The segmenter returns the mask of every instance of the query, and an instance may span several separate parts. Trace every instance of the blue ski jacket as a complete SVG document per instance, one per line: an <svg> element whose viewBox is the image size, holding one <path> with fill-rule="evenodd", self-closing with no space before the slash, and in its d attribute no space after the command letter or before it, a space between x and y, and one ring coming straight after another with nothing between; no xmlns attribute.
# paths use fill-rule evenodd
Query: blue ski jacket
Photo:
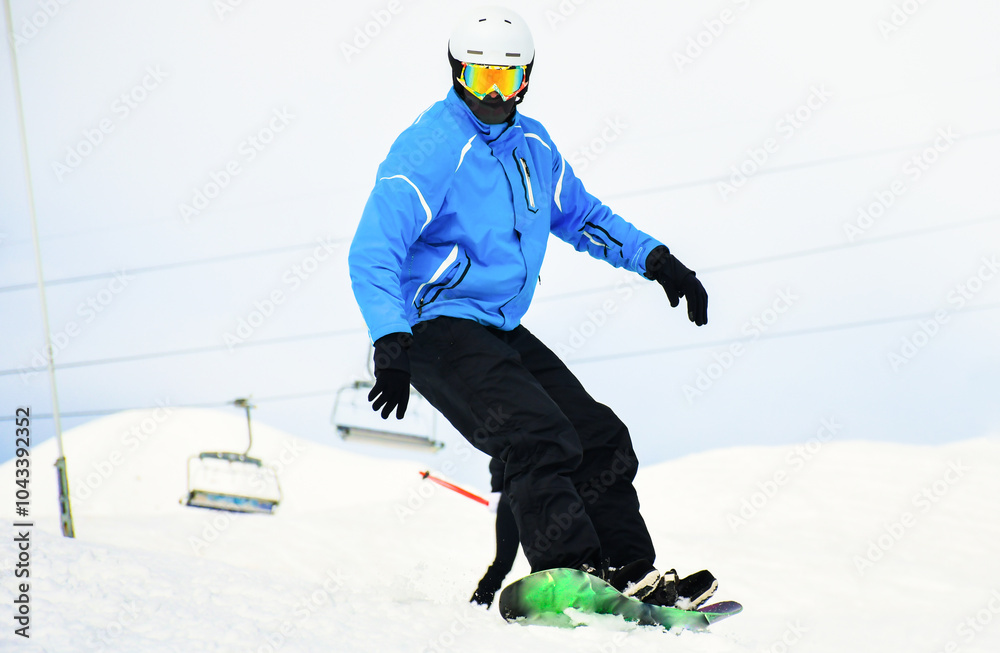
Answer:
<svg viewBox="0 0 1000 653"><path fill-rule="evenodd" d="M397 138L380 168L351 246L348 258L352 287L373 341L393 332L410 332L414 324L440 316L464 318L507 331L518 326L532 299L550 233L595 257L641 274L645 272L645 258L660 242L634 227L587 192L540 123L516 112L512 124L486 125L478 120L452 88L445 99L434 104Z"/></svg>

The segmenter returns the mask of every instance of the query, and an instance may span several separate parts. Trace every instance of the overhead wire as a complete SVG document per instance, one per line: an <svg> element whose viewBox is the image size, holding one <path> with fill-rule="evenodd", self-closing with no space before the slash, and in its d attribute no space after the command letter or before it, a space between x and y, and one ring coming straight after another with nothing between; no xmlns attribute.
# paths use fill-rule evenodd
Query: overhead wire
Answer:
<svg viewBox="0 0 1000 653"><path fill-rule="evenodd" d="M602 355L566 359L569 366L646 356L652 356L692 350L719 347L756 341L776 340L876 326L936 317L937 311L920 312L831 325L824 325L774 333L764 333L754 336L737 337L627 352L618 352ZM158 408L212 408L230 406L233 401L216 401L218 402L176 404L97 410L62 412L62 417L69 418L104 416L130 410L150 410ZM267 403L333 395L338 390L329 388L267 397L254 398L255 403ZM1000 309L1000 301L962 308L961 312L953 312L952 316ZM15 415L0 416L0 422L14 421ZM52 418L51 414L32 415L37 419Z"/></svg>
<svg viewBox="0 0 1000 653"><path fill-rule="evenodd" d="M365 333L367 329L356 327L347 329L317 332L250 341L232 345L228 344L213 345L139 354L132 355L61 363L54 366L58 370L131 362L160 358L228 351L233 349L266 346L316 339L332 338L348 335ZM47 368L8 368L0 371L0 376L7 376L15 374L34 373L42 371Z"/></svg>
<svg viewBox="0 0 1000 653"><path fill-rule="evenodd" d="M669 346L629 352L620 352L566 360L570 364L582 364L678 352L696 349L717 347L763 340L774 340L871 327L935 317L939 311L926 311L918 313L914 313L836 324L807 327L800 329L746 336L673 346ZM1000 309L1000 302L992 302L963 308L959 311L951 313L950 317L966 314Z"/></svg>
<svg viewBox="0 0 1000 653"><path fill-rule="evenodd" d="M172 356L203 354L243 347L267 346L277 344L363 333L365 329L359 327L350 329L318 332L244 342L237 345L220 344L109 358L95 359L56 364L57 370L117 363L132 362ZM702 274L724 270L728 270L829 252L872 244L890 242L894 240L978 225L1000 219L999 214L946 225L941 225L895 234L864 239L859 241L811 248L743 261L704 268ZM614 285L538 297L535 301L539 303L589 295L614 290ZM0 370L0 377L16 374L40 372L43 368L10 368Z"/></svg>
<svg viewBox="0 0 1000 653"><path fill-rule="evenodd" d="M316 248L319 244L317 240L312 242L249 251L199 259L195 259L127 269L128 275L133 275L171 270L230 261L246 259ZM117 272L112 271L59 278L44 281L47 286L63 285L103 279L113 276ZM35 287L34 283L28 284L17 284L0 287L0 293L17 291L30 289ZM331 243L340 244L347 241L346 237L327 241Z"/></svg>
<svg viewBox="0 0 1000 653"><path fill-rule="evenodd" d="M296 251L316 246L316 242L255 250L233 254L129 269L129 274L138 274L163 271L213 263L257 257L290 251ZM913 143L790 164L762 169L756 172L755 176L778 174L795 170L838 163L916 149L927 145L930 141L922 141L918 143ZM684 189L728 180L728 176L717 176L687 181L607 194L605 198L612 200ZM114 272L105 272L78 275L45 281L46 285L60 285L101 279L113 276ZM963 142L974 139L1000 134L1000 127L964 134L960 137ZM23 290L36 287L28 283L0 286L0 293ZM348 238L340 238L330 241L339 243L346 242Z"/></svg>
<svg viewBox="0 0 1000 653"><path fill-rule="evenodd" d="M815 247L787 252L741 261L700 268L698 273L705 275L710 273L781 261L853 248L946 231L974 226L1000 220L999 214L953 223L880 236L868 237L856 241ZM606 292L614 290L616 286L603 286L536 297L533 302L545 302Z"/></svg>
<svg viewBox="0 0 1000 653"><path fill-rule="evenodd" d="M179 404L161 403L149 406L135 406L120 408L88 410L67 412L61 411L60 415L65 418L97 417L110 415L132 410L179 409L201 408L206 409L233 406L233 400L201 403L183 403ZM331 389L315 390L281 395L277 395L253 398L254 404L265 403L270 403L322 396L333 396L337 391L336 387ZM49 413L32 414L32 419L50 419L54 416ZM13 421L17 418L13 415L0 416L0 422Z"/></svg>
<svg viewBox="0 0 1000 653"><path fill-rule="evenodd" d="M761 167L752 176L757 177L784 173L814 167L839 163L917 149L934 143L930 140L853 153L771 167ZM728 182L731 176L727 174L708 178L660 185L603 195L603 197L613 200L630 198L645 195L685 189L713 183ZM961 135L960 139L963 143L971 140L1000 134L1000 128L992 128Z"/></svg>

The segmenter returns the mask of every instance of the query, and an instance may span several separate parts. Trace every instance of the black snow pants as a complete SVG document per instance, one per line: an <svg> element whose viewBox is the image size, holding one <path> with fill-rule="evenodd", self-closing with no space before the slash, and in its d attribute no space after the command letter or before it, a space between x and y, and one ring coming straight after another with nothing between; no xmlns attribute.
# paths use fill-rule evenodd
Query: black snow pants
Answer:
<svg viewBox="0 0 1000 653"><path fill-rule="evenodd" d="M413 386L476 448L504 462L504 486L519 532L521 545L533 571L559 567L620 566L639 559L655 560L655 552L632 484L638 465L628 430L612 410L594 400L559 358L522 326L507 332L464 319L440 317L414 325L410 354Z"/></svg>

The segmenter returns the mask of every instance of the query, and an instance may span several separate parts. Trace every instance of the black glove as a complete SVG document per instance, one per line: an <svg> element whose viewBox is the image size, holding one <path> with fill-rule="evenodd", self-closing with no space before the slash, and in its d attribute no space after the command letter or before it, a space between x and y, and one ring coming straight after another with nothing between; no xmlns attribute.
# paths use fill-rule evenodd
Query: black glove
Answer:
<svg viewBox="0 0 1000 653"><path fill-rule="evenodd" d="M408 404L410 384L410 362L407 350L412 342L412 335L404 332L397 332L380 337L374 344L374 373L377 380L368 395L368 400L372 402L372 408L376 411L381 410L381 417L386 420L395 408L396 418L402 420Z"/></svg>
<svg viewBox="0 0 1000 653"><path fill-rule="evenodd" d="M699 327L708 323L707 308L709 298L702 284L693 271L687 268L671 254L666 246L660 245L653 249L647 257L645 276L659 283L666 293L672 307L678 307L680 297L687 297L688 318Z"/></svg>

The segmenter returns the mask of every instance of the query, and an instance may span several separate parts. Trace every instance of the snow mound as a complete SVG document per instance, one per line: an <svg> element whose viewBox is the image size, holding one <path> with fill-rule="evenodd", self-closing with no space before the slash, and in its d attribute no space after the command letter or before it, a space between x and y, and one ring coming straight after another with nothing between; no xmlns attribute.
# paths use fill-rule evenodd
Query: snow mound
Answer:
<svg viewBox="0 0 1000 653"><path fill-rule="evenodd" d="M255 423L253 453L270 462L279 461L286 502L275 515L234 514L181 506L186 458L202 450L245 449L245 418L211 411L177 409L167 416L151 411L122 413L67 432L66 443L73 492L92 486L90 495L74 498L77 540L58 536L54 484L37 472L32 483L36 521L32 565L35 619L31 643L17 641L18 651L299 651L544 652L556 650L705 652L945 650L951 642L964 653L1000 651L1000 584L1000 564L993 552L1000 537L1000 439L985 438L938 447L818 439L791 447L745 447L703 453L641 469L636 485L658 553L658 566L685 574L707 567L721 580L717 598L743 602L745 613L712 627L710 633L671 635L608 618L574 630L506 625L496 613L469 605L468 598L493 555L493 515L476 503L420 479L415 463L372 459L314 444ZM11 576L17 552L11 537L0 542L1 576ZM55 459L54 444L47 442L31 452L36 472ZM12 465L0 466L0 483L12 487ZM150 434L136 446L131 439L144 421ZM508 580L529 572L521 556ZM0 593L9 606L13 600L8 581ZM0 634L0 649L7 650L10 631Z"/></svg>
<svg viewBox="0 0 1000 653"><path fill-rule="evenodd" d="M164 407L152 410L132 410L99 419L65 432L64 438L73 513L80 516L117 515L159 515L188 509L181 504L187 493L187 474L189 458L205 451L245 452L248 445L247 421L243 412ZM420 471L416 463L379 460L301 439L256 421L252 423L253 445L249 454L277 473L283 493L280 512L314 511L391 499ZM57 488L47 475L59 454L53 438L32 449L33 479L32 508L35 518L50 518L58 515ZM13 485L13 460L0 467L0 482Z"/></svg>

